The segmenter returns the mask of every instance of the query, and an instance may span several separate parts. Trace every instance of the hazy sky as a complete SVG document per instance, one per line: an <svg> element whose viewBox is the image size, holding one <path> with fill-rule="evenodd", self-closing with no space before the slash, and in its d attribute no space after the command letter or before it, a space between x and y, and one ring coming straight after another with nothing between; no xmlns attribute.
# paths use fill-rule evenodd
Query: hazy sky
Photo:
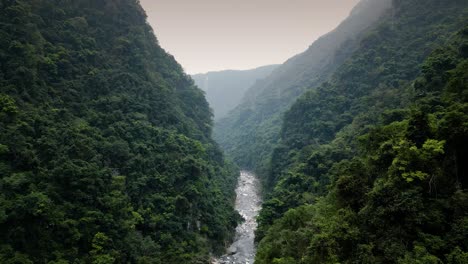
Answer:
<svg viewBox="0 0 468 264"><path fill-rule="evenodd" d="M270 64L278 64L283 62L294 55L304 51L315 39L335 28L348 15L352 8L360 0L140 0L148 15L148 20L153 27L161 45L167 51L173 55L189 74L228 69L248 69Z"/></svg>

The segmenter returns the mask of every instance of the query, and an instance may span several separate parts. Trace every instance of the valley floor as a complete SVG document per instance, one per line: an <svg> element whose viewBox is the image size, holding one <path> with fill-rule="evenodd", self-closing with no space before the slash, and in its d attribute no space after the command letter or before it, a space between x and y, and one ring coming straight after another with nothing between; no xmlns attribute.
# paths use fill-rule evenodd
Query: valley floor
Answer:
<svg viewBox="0 0 468 264"><path fill-rule="evenodd" d="M254 263L255 254L254 235L257 225L256 218L261 208L260 188L260 184L255 174L247 171L243 171L241 172L236 192L237 196L236 201L236 209L245 220L243 223L239 224L236 230L236 236L234 242L229 248L227 254L218 259L213 260L213 264L250 264Z"/></svg>

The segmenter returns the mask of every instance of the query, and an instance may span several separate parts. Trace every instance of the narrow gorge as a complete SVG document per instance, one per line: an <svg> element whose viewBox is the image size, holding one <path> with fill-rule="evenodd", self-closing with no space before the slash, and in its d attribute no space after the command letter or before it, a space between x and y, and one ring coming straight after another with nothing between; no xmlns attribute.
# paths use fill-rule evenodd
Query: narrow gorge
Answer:
<svg viewBox="0 0 468 264"><path fill-rule="evenodd" d="M226 1L213 0L0 0L0 264L344 264L468 264L468 0L308 0L294 1L248 0Z"/></svg>

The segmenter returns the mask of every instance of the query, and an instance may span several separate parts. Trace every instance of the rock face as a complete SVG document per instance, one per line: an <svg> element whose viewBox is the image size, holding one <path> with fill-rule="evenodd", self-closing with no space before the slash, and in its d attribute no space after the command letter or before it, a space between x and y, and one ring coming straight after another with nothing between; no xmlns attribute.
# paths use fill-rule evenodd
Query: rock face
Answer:
<svg viewBox="0 0 468 264"><path fill-rule="evenodd" d="M259 190L260 183L254 174L246 171L242 171L236 191L237 196L236 201L236 210L241 214L245 221L236 228L236 237L234 243L227 249L227 254L218 259L212 261L213 264L245 264L247 263L252 264L254 261L255 255L254 234L257 227L256 218L261 208L261 202Z"/></svg>

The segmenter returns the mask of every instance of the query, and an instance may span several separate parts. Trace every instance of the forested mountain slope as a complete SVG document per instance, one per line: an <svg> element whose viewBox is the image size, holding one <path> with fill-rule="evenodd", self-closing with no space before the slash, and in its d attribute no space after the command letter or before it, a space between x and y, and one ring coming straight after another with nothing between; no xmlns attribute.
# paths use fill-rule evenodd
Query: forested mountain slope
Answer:
<svg viewBox="0 0 468 264"><path fill-rule="evenodd" d="M468 195L467 191L468 107L467 94L468 52L468 4L465 0L394 1L394 10L387 15L379 26L367 33L352 56L335 72L329 81L301 96L285 115L280 144L274 151L270 181L276 185L261 213L258 234L260 242L256 263L468 263Z"/></svg>
<svg viewBox="0 0 468 264"><path fill-rule="evenodd" d="M239 104L244 96L246 91L259 80L263 79L272 73L272 71L278 67L278 65L269 65L250 70L230 70L214 72L210 72L203 74L192 75L192 77L198 87L205 91L207 100L213 110L215 119L218 120L224 117Z"/></svg>
<svg viewBox="0 0 468 264"><path fill-rule="evenodd" d="M384 11L391 7L391 0L366 0L360 2L351 13L349 17L344 21L333 31L314 42L307 51L292 58L278 68L267 78L255 84L252 88L248 90L241 104L226 117L215 124L215 138L226 151L240 166L255 170L261 176L266 175L269 159L280 134L282 114L293 104L294 100L308 89L318 85L329 77L332 72L352 53L357 46L359 37L367 28L371 27Z"/></svg>
<svg viewBox="0 0 468 264"><path fill-rule="evenodd" d="M210 252L219 252L231 237L238 218L233 209L234 190L237 174L236 168L226 163L211 136L212 116L202 91L198 89L173 58L158 46L157 41L138 2L134 0L78 0L70 1L30 0L16 1L0 0L0 263L207 263Z"/></svg>

